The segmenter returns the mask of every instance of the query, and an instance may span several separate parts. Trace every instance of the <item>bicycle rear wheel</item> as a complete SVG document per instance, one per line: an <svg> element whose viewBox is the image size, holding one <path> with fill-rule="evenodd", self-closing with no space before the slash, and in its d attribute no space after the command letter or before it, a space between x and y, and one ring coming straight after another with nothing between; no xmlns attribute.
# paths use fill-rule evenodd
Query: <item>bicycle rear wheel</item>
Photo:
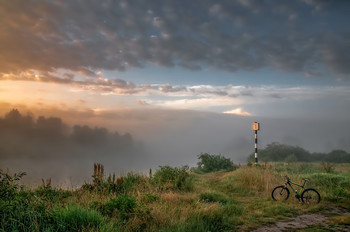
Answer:
<svg viewBox="0 0 350 232"><path fill-rule="evenodd" d="M311 189L306 189L302 192L301 197L303 203L310 205L319 203L321 199L320 194L314 189L309 188Z"/></svg>
<svg viewBox="0 0 350 232"><path fill-rule="evenodd" d="M289 189L284 186L278 186L274 188L272 192L272 199L276 201L287 200L289 196Z"/></svg>

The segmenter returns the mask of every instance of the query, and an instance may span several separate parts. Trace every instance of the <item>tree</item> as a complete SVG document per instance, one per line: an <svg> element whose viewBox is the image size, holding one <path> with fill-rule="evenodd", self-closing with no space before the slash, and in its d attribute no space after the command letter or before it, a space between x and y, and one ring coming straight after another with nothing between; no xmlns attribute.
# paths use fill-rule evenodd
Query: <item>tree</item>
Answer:
<svg viewBox="0 0 350 232"><path fill-rule="evenodd" d="M297 146L293 146L276 143L272 143L267 145L265 149L261 149L258 154L259 158L260 161L265 162L290 162L294 161L305 162L312 161L311 157L309 152L304 149ZM254 154L252 154L247 158L250 162L254 161Z"/></svg>
<svg viewBox="0 0 350 232"><path fill-rule="evenodd" d="M193 170L195 171L205 173L218 171L222 170L229 171L235 170L237 167L230 159L220 155L212 155L207 153L203 153L198 156L199 162L197 163L198 167Z"/></svg>

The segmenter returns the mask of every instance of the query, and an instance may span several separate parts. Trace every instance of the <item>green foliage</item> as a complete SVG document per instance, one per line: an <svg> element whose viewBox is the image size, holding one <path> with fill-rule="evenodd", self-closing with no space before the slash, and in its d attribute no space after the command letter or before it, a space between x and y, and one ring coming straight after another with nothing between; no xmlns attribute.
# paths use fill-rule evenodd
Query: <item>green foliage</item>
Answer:
<svg viewBox="0 0 350 232"><path fill-rule="evenodd" d="M107 202L99 207L99 211L104 215L106 215L110 217L115 216L116 216L125 221L129 219L132 213L134 213L137 206L137 204L136 199L128 195L121 195L116 198L112 198Z"/></svg>
<svg viewBox="0 0 350 232"><path fill-rule="evenodd" d="M178 232L199 231L197 232L204 231L216 231L223 232L236 231L236 228L240 223L236 216L242 214L242 209L239 210L238 214L232 214L232 212L237 213L237 211L235 210L228 211L225 207L217 211L211 212L201 212L198 214L191 215L189 219L170 227L164 228L158 231L165 232Z"/></svg>
<svg viewBox="0 0 350 232"><path fill-rule="evenodd" d="M224 196L221 194L214 192L205 192L207 193L202 193L199 195L200 201L208 203L217 202L221 204L226 204L228 201L228 199Z"/></svg>
<svg viewBox="0 0 350 232"><path fill-rule="evenodd" d="M350 154L345 151L341 150L334 150L328 154L320 153L312 153L312 154L308 151L302 148L296 146L292 146L276 143L271 143L266 146L266 148L259 150L259 161L266 162L285 162L289 163L294 162L321 162L344 163L350 163ZM251 154L248 158L248 162L254 162L254 154Z"/></svg>
<svg viewBox="0 0 350 232"><path fill-rule="evenodd" d="M142 198L142 202L145 203L151 203L156 201L159 200L159 196L156 194L151 193L147 193L143 195Z"/></svg>
<svg viewBox="0 0 350 232"><path fill-rule="evenodd" d="M53 216L55 224L55 231L85 231L93 229L100 231L104 227L106 223L106 219L98 212L92 209L85 209L82 207L75 204L69 204L63 208L57 207L53 209Z"/></svg>
<svg viewBox="0 0 350 232"><path fill-rule="evenodd" d="M274 165L272 169L277 172L280 173L286 173L298 175L301 174L309 174L317 172L319 172L314 166L312 163L278 163Z"/></svg>
<svg viewBox="0 0 350 232"><path fill-rule="evenodd" d="M34 197L34 195L28 192L21 191L21 192L15 195L10 201L6 201L0 200L0 231L26 231L30 232L35 231L47 231L54 230L55 227L52 223L53 219L47 206L44 201Z"/></svg>
<svg viewBox="0 0 350 232"><path fill-rule="evenodd" d="M349 163L350 161L350 154L343 150L333 150L325 156L324 160L325 162L340 163Z"/></svg>
<svg viewBox="0 0 350 232"><path fill-rule="evenodd" d="M220 155L212 155L207 153L203 153L198 156L198 159L201 160L197 163L198 167L192 170L199 173L206 173L224 170L225 171L232 171L238 168L238 166L233 163L230 159Z"/></svg>
<svg viewBox="0 0 350 232"><path fill-rule="evenodd" d="M132 172L123 177L117 178L111 176L110 180L103 178L100 184L102 188L95 188L91 184L89 191L76 190L70 191L58 189L41 187L34 189L21 188L16 182L20 179L13 176L7 176L2 173L3 189L13 189L4 195L12 197L0 198L0 231L41 231L131 231L251 231L256 225L273 223L279 220L285 220L299 214L315 212L333 207L344 207L349 209L350 189L350 164L332 164L333 172L326 173L321 164L303 163L265 163L258 167L242 167L235 172L227 173L220 172L204 175L190 174L187 167L176 168L167 166L162 167L150 178ZM310 178L307 187L314 188L320 193L322 200L317 207L308 207L303 204L296 204L297 200L292 196L288 202L273 202L270 198L271 192L274 187L283 183L283 178L286 174L298 183L302 183L301 178ZM115 184L122 187L122 192L109 192L107 185ZM187 193L182 190L193 190Z"/></svg>
<svg viewBox="0 0 350 232"><path fill-rule="evenodd" d="M13 176L9 174L4 172L0 169L0 198L4 200L6 199L10 199L14 197L18 191L20 187L18 183L18 181L27 173L23 172L15 173Z"/></svg>
<svg viewBox="0 0 350 232"><path fill-rule="evenodd" d="M142 181L142 176L140 174L132 172L128 172L126 176L123 179L123 187L125 191L126 192L127 192L133 189L133 188L137 188L138 184L140 184Z"/></svg>
<svg viewBox="0 0 350 232"><path fill-rule="evenodd" d="M290 154L285 158L284 162L291 163L299 161L298 160L298 159L295 154Z"/></svg>
<svg viewBox="0 0 350 232"><path fill-rule="evenodd" d="M328 162L322 162L321 165L323 169L326 173L330 173L334 171L334 164L332 164Z"/></svg>
<svg viewBox="0 0 350 232"><path fill-rule="evenodd" d="M39 197L44 200L49 201L55 202L60 201L71 196L72 196L72 192L67 190L58 189L50 188L39 187L38 189L34 190L35 195Z"/></svg>
<svg viewBox="0 0 350 232"><path fill-rule="evenodd" d="M310 177L313 184L319 188L323 198L326 200L333 202L341 203L345 203L349 205L350 207L348 199L350 199L350 175L349 173L343 174L337 173L339 174L331 173L315 173L310 176Z"/></svg>
<svg viewBox="0 0 350 232"><path fill-rule="evenodd" d="M286 162L297 161L304 162L311 161L310 153L302 148L276 143L271 143L273 144L268 144L265 149L261 149L259 152L259 161L264 162ZM252 154L248 157L248 161L253 162L254 160L254 154Z"/></svg>
<svg viewBox="0 0 350 232"><path fill-rule="evenodd" d="M157 170L155 174L154 175L153 180L157 187L162 190L173 190L190 191L193 187L193 180L191 175L189 174L187 166L180 167L160 166L160 170Z"/></svg>

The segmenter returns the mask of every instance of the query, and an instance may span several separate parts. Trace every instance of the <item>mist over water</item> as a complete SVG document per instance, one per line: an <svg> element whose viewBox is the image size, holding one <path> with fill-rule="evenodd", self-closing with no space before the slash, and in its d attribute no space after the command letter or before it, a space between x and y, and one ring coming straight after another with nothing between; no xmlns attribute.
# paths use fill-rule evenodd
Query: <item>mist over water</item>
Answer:
<svg viewBox="0 0 350 232"><path fill-rule="evenodd" d="M64 187L75 187L85 182L90 182L93 171L93 164L97 162L105 165L105 174L114 172L119 176L131 171L147 173L151 167L154 171L161 165L179 166L183 165L196 166L198 155L202 153L221 154L237 163L245 163L247 158L254 150L254 133L251 129L251 123L258 120L261 124L261 129L258 133L259 149L273 142L303 147L311 152L328 152L334 149L342 149L350 152L350 136L348 131L344 130L342 121L332 121L324 119L276 119L245 117L202 112L172 110L146 110L142 111L131 111L127 113L131 117L122 117L120 112L110 112L80 119L81 125L73 124L68 114L57 117L38 117L23 115L19 112L6 114L0 121L0 168L4 170L8 168L11 173L20 171L24 171L29 174L22 179L26 184L37 185L41 183L41 178L52 178L53 185Z"/></svg>

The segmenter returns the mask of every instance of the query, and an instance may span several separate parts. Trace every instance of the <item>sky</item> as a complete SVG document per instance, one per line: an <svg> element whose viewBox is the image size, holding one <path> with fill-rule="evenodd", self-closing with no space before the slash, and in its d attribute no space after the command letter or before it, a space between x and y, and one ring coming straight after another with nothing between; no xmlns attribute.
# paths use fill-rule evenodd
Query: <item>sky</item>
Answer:
<svg viewBox="0 0 350 232"><path fill-rule="evenodd" d="M328 152L334 149L342 149L350 152L350 30L350 2L345 0L220 0L194 0L190 1L174 0L127 1L117 0L102 1L82 0L73 1L53 0L0 0L0 115L4 115L15 107L23 114L59 118L68 125L88 125L92 127L104 127L111 131L130 133L135 141L145 147L139 149L149 154L148 159L132 155L139 162L121 165L127 170L167 164L176 165L190 164L195 166L197 156L202 152L220 153L237 162L245 162L246 158L253 150L251 124L256 121L261 123L260 138L261 146L274 142L278 142L303 147L313 152ZM3 166L14 166L15 155L2 160Z"/></svg>

